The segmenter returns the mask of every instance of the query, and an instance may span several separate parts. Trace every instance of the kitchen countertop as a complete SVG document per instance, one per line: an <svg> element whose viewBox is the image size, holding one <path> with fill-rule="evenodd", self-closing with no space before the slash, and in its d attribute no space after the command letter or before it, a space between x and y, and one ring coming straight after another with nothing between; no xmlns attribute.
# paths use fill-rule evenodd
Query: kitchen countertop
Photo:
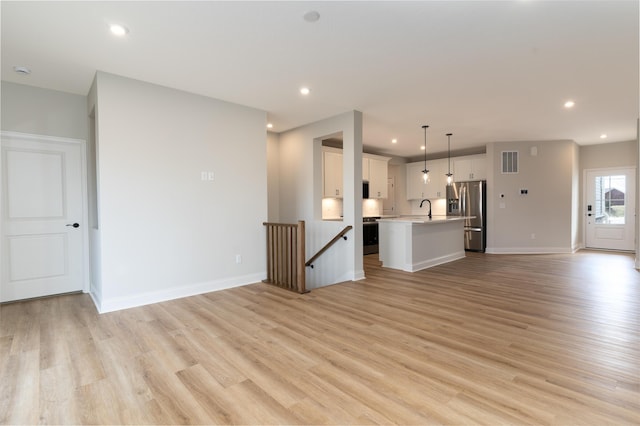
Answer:
<svg viewBox="0 0 640 426"><path fill-rule="evenodd" d="M429 218L425 215L409 215L407 216L401 216L385 218L378 219L378 222L395 222L406 223L427 224L431 224L446 223L465 220L466 219L473 218L473 216L457 216L433 215L432 218Z"/></svg>

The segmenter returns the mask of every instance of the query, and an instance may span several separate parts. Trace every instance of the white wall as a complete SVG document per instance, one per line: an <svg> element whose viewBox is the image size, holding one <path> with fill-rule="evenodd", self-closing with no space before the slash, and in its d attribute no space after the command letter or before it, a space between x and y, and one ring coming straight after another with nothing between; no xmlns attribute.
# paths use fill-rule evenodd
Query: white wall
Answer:
<svg viewBox="0 0 640 426"><path fill-rule="evenodd" d="M541 142L499 142L487 144L487 164L488 168L487 209L488 216L487 253L539 253L570 252L575 249L572 235L576 213L573 207L576 187L574 178L575 174L576 150L574 141L545 141ZM501 174L501 151L519 151L519 174ZM520 189L528 189L528 195L520 195ZM537 148L537 155L532 155L532 147ZM500 194L504 194L504 198L500 198ZM504 208L499 207L504 203Z"/></svg>
<svg viewBox="0 0 640 426"><path fill-rule="evenodd" d="M572 144L572 179L571 222L571 240L572 250L575 251L580 248L584 247L583 236L581 225L582 221L581 212L581 206L580 202L581 196L581 176L579 168L580 160L580 153L578 144Z"/></svg>
<svg viewBox="0 0 640 426"><path fill-rule="evenodd" d="M314 123L280 134L279 146L280 182L280 223L295 223L299 220L304 220L306 224L306 250L308 259L323 246L345 226L350 225L354 227L347 235L347 241L339 241L316 261L313 269L307 267L307 288L314 288L335 283L364 278L362 262L363 249L362 239L362 113L355 111L344 114ZM341 132L343 136L343 177L344 175L343 221L322 221L322 185L321 138Z"/></svg>
<svg viewBox="0 0 640 426"><path fill-rule="evenodd" d="M109 74L97 72L96 116L99 183L100 250L102 291L99 308L103 312L255 282L265 278L265 233L262 223L267 219L266 114L262 111ZM201 181L202 171L214 173L214 181ZM243 262L235 263L238 253Z"/></svg>
<svg viewBox="0 0 640 426"><path fill-rule="evenodd" d="M89 117L89 132L87 142L88 185L89 221L89 247L90 269L91 273L90 277L90 292L95 303L99 308L102 297L101 238L99 226L98 190L99 182L99 171L97 167L98 161L98 148L97 144L98 130L96 116L98 108L96 103L97 97L97 83L95 77L87 97L87 109Z"/></svg>
<svg viewBox="0 0 640 426"><path fill-rule="evenodd" d="M580 153L580 175L583 175L584 170L598 168L627 167L634 167L636 164L636 159L638 155L638 147L636 141L621 142L592 145L587 145L579 147Z"/></svg>
<svg viewBox="0 0 640 426"><path fill-rule="evenodd" d="M1 86L1 130L12 131L32 134L65 137L86 140L88 135L88 122L86 106L86 96L72 94L2 81Z"/></svg>
<svg viewBox="0 0 640 426"><path fill-rule="evenodd" d="M279 170L280 166L279 157L279 134L272 132L268 132L267 137L267 180L268 202L268 222L279 222L280 212L280 197L279 193L280 181Z"/></svg>

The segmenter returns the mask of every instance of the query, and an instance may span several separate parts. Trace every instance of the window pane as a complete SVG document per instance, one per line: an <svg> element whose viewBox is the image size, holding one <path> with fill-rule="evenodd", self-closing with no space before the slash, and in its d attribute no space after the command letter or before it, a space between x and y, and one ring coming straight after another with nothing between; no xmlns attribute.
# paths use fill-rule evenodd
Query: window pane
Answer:
<svg viewBox="0 0 640 426"><path fill-rule="evenodd" d="M625 200L626 186L625 175L619 176L601 176L595 178L595 211L596 223L601 224L625 224Z"/></svg>

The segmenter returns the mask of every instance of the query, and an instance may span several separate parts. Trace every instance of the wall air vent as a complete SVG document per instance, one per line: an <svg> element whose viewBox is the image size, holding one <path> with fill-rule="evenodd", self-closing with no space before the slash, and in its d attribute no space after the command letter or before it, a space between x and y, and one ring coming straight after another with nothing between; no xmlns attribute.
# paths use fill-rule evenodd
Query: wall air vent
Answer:
<svg viewBox="0 0 640 426"><path fill-rule="evenodd" d="M502 151L502 174L518 174L518 151Z"/></svg>

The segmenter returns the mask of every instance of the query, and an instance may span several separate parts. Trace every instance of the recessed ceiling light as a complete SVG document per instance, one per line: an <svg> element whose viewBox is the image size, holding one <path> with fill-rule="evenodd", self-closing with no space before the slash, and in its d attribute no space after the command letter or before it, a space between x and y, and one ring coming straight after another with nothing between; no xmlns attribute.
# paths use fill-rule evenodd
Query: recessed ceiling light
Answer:
<svg viewBox="0 0 640 426"><path fill-rule="evenodd" d="M120 24L111 24L109 27L111 33L116 36L121 37L125 36L129 31L126 27Z"/></svg>
<svg viewBox="0 0 640 426"><path fill-rule="evenodd" d="M273 124L271 123L267 123L266 127L270 129L273 128Z"/></svg>
<svg viewBox="0 0 640 426"><path fill-rule="evenodd" d="M310 93L310 89L306 87L302 87L300 90L300 93L303 95L308 95Z"/></svg>
<svg viewBox="0 0 640 426"><path fill-rule="evenodd" d="M601 134L600 137L602 139L606 139L608 137L607 134Z"/></svg>
<svg viewBox="0 0 640 426"><path fill-rule="evenodd" d="M569 100L565 102L564 107L567 108L571 108L575 106L575 102L573 100Z"/></svg>
<svg viewBox="0 0 640 426"><path fill-rule="evenodd" d="M16 73L24 75L28 75L31 74L31 70L29 68L22 66L14 66L13 68Z"/></svg>
<svg viewBox="0 0 640 426"><path fill-rule="evenodd" d="M319 20L320 16L319 12L315 11L307 11L303 16L304 20L307 22L311 23L316 22Z"/></svg>
<svg viewBox="0 0 640 426"><path fill-rule="evenodd" d="M397 142L397 139L393 139L390 141L394 144L398 143Z"/></svg>
<svg viewBox="0 0 640 426"><path fill-rule="evenodd" d="M420 147L422 149L420 150L425 150L425 146L424 145Z"/></svg>

